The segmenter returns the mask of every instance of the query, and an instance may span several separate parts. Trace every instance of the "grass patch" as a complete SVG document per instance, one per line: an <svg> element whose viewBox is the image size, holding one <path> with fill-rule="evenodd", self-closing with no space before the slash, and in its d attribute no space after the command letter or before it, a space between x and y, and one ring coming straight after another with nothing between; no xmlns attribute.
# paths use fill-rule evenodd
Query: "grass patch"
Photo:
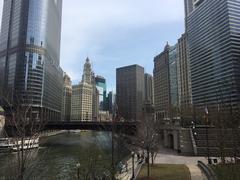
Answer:
<svg viewBox="0 0 240 180"><path fill-rule="evenodd" d="M143 165L137 178L137 180L161 180L159 179L166 180L191 180L191 178L189 170L187 166L185 165L160 164L156 164L152 166L150 164L150 178L147 178L147 164Z"/></svg>
<svg viewBox="0 0 240 180"><path fill-rule="evenodd" d="M211 166L214 171L216 174L218 178L218 180L240 180L240 164L228 164L222 165L224 164L221 164L217 165L213 165Z"/></svg>

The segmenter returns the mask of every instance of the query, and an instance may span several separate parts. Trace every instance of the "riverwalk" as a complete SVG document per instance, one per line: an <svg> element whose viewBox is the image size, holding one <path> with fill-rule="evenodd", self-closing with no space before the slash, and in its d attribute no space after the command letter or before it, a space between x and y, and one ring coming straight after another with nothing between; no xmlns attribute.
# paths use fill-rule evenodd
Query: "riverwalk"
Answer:
<svg viewBox="0 0 240 180"><path fill-rule="evenodd" d="M198 160L203 161L201 162L207 163L207 161L205 157L188 156L184 156L180 155L176 152L175 151L163 148L161 148L159 152L155 157L154 162L154 164L182 164L186 165L189 169L191 176L191 180L207 180L207 179L203 173L201 171L197 165ZM127 162L128 166L128 170L123 171L122 173L117 176L117 179L122 180L130 180L132 177L133 172L132 171L132 159L130 158ZM134 173L136 178L141 168L142 164L141 162L139 165L139 162L135 156L135 158L134 164L135 168Z"/></svg>

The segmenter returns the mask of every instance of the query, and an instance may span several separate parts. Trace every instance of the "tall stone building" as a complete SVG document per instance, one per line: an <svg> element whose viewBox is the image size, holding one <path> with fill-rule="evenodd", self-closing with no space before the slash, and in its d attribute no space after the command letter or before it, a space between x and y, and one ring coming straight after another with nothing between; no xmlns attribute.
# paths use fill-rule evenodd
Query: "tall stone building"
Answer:
<svg viewBox="0 0 240 180"><path fill-rule="evenodd" d="M61 117L62 121L70 121L71 115L71 106L72 90L72 83L70 78L65 72L63 78L64 83L63 92L63 98L62 107L61 114L62 112Z"/></svg>
<svg viewBox="0 0 240 180"><path fill-rule="evenodd" d="M240 103L240 50L240 36L239 38L240 31L239 27L240 23L240 2L235 0L198 0L193 3L194 7L192 12L186 17L187 21L187 29L190 64L192 88L192 99L194 106L201 108L207 106L211 109L219 109L219 104L224 105L233 105L233 107L237 107Z"/></svg>
<svg viewBox="0 0 240 180"><path fill-rule="evenodd" d="M81 83L73 86L72 98L71 109L71 120L74 121L91 121L93 120L92 116L93 112L93 91L95 91L95 89L93 89L92 78L92 71L90 62L88 58L87 58L85 63L84 66L83 74Z"/></svg>
<svg viewBox="0 0 240 180"><path fill-rule="evenodd" d="M60 50L61 28L62 4L62 0L54 0L49 1L43 0L5 0L4 2L0 40L0 94L2 93L12 103L18 98L31 106L33 110L31 116L31 117L36 119L43 118L49 120L61 120L61 113L63 78L63 72L60 66Z"/></svg>
<svg viewBox="0 0 240 180"><path fill-rule="evenodd" d="M145 102L147 102L151 104L153 104L154 100L153 95L153 76L149 74L145 73L144 78L145 94Z"/></svg>
<svg viewBox="0 0 240 180"><path fill-rule="evenodd" d="M164 51L154 58L154 68L153 72L154 80L154 104L155 108L156 118L158 120L164 117L168 117L168 111L169 113L171 99L170 98L170 86L169 67L169 52L170 46L167 44L164 49Z"/></svg>
<svg viewBox="0 0 240 180"><path fill-rule="evenodd" d="M154 79L154 98L155 112L157 120L161 120L170 118L176 118L179 105L178 80L178 56L177 45L171 46L167 44L164 49L164 51L154 58L154 73L153 71Z"/></svg>
<svg viewBox="0 0 240 180"><path fill-rule="evenodd" d="M190 69L188 52L187 45L187 36L185 32L178 41L177 47L178 51L178 84L179 102L180 107L182 110L186 110L190 108L192 104L191 85L191 80Z"/></svg>
<svg viewBox="0 0 240 180"><path fill-rule="evenodd" d="M117 68L116 73L116 91L117 89L116 96L116 102L118 109L118 117L123 118L128 121L132 121L141 120L143 114L142 107L143 109L144 95L144 68L138 65L130 65L132 66L120 67L122 68Z"/></svg>

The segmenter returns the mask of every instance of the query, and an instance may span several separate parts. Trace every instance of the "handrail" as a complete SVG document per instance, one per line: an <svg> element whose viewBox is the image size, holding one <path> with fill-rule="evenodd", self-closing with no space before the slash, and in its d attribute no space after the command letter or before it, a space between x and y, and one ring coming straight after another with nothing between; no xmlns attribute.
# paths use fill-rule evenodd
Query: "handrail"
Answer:
<svg viewBox="0 0 240 180"><path fill-rule="evenodd" d="M196 144L193 133L192 128L189 128L192 142L193 147L194 155L197 155L197 148Z"/></svg>
<svg viewBox="0 0 240 180"><path fill-rule="evenodd" d="M218 180L218 179L215 173L212 169L212 168L208 166L201 161L198 161L198 166L203 172L206 176L207 176L208 180Z"/></svg>

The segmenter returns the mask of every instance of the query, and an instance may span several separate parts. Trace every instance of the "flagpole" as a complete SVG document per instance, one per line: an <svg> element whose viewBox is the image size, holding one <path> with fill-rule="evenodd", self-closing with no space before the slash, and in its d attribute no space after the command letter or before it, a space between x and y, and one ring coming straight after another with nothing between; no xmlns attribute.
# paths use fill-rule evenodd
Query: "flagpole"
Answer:
<svg viewBox="0 0 240 180"><path fill-rule="evenodd" d="M209 139L208 134L208 123L209 125L208 120L208 110L206 106L205 111L205 118L206 124L205 122L206 126L206 132L207 146L207 154L208 164L211 164L210 159L209 145L209 141L208 137Z"/></svg>

